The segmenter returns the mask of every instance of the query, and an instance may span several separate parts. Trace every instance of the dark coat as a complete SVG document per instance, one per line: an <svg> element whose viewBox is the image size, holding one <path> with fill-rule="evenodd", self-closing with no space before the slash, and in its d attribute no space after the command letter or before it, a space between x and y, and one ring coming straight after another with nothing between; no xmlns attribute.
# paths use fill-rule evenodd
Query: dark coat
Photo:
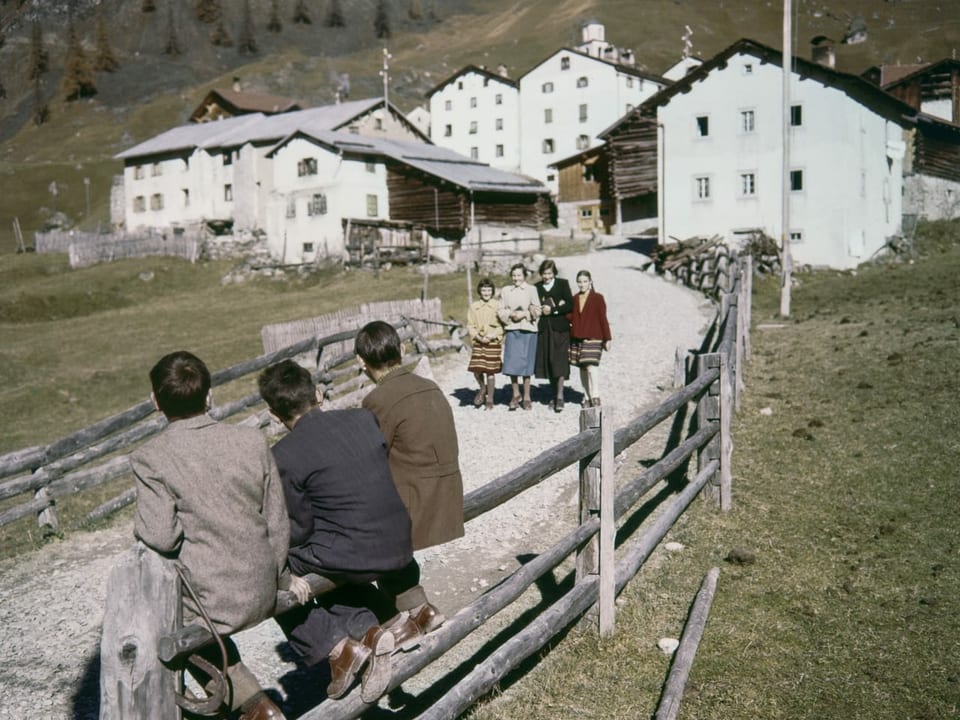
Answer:
<svg viewBox="0 0 960 720"><path fill-rule="evenodd" d="M391 471L399 493L410 514L414 550L425 548L463 536L463 488L458 459L458 442L453 415L448 401L436 383L399 367L390 371L363 400L363 407L373 412L387 441Z"/></svg>
<svg viewBox="0 0 960 720"><path fill-rule="evenodd" d="M538 378L565 378L569 376L569 357L570 325L566 315L572 310L573 301L568 281L562 278L556 278L548 291L542 281L535 284L541 306L549 306L550 312L541 314L538 323L538 336L535 365L535 373Z"/></svg>
<svg viewBox="0 0 960 720"><path fill-rule="evenodd" d="M174 422L131 455L131 465L136 478L137 502L134 524L135 535L156 551L175 555L188 571L194 589L219 632L228 633L258 623L273 613L280 577L286 564L289 528L280 479L266 440L258 430L217 422L206 414ZM184 596L185 619L188 623L197 612L189 598Z"/></svg>
<svg viewBox="0 0 960 720"><path fill-rule="evenodd" d="M545 289L542 281L535 284L541 306L546 305L551 306L551 312L542 314L538 322L538 327L541 331L548 327L556 331L569 332L569 322L566 316L573 310L573 300L569 283L566 279L556 277L549 291Z"/></svg>
<svg viewBox="0 0 960 720"><path fill-rule="evenodd" d="M361 409L324 411L318 408L301 417L288 435L274 445L273 451L282 480L290 522L290 556L314 572L339 571L382 573L403 568L412 558L410 519L395 487L388 462L386 443L375 418L369 411Z"/></svg>

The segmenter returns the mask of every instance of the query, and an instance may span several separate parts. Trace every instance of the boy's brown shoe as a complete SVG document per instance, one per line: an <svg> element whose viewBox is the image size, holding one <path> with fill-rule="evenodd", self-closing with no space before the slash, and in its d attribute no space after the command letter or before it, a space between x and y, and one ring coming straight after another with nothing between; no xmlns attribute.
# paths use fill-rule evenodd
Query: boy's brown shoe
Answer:
<svg viewBox="0 0 960 720"><path fill-rule="evenodd" d="M242 704L240 710L239 720L287 720L279 708L263 691L257 693Z"/></svg>
<svg viewBox="0 0 960 720"><path fill-rule="evenodd" d="M392 669L391 656L394 651L395 645L394 634L378 625L373 625L367 631L363 640L363 645L368 651L368 661L362 677L361 692L361 699L366 703L372 703L385 693L392 675Z"/></svg>
<svg viewBox="0 0 960 720"><path fill-rule="evenodd" d="M353 684L357 674L371 654L370 649L360 642L347 636L331 653L328 658L331 674L331 681L327 689L327 696L335 699L342 697Z"/></svg>

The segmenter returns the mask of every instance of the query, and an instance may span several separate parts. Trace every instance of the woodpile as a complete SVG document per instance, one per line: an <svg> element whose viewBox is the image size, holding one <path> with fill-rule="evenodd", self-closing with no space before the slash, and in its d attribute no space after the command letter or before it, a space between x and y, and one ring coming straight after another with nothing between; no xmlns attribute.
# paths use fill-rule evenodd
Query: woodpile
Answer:
<svg viewBox="0 0 960 720"><path fill-rule="evenodd" d="M715 295L727 288L729 281L728 269L733 255L753 255L754 273L766 274L780 271L779 250L776 242L761 232L756 232L738 249L731 249L719 234L707 239L697 236L683 240L672 238L673 242L659 246L653 254L654 265L657 272L711 295Z"/></svg>

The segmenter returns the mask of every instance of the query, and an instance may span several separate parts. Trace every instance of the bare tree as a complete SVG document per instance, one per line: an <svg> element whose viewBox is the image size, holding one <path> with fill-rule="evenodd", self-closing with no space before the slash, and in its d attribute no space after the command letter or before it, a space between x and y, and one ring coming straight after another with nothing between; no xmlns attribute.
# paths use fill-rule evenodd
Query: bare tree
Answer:
<svg viewBox="0 0 960 720"><path fill-rule="evenodd" d="M241 54L256 54L259 50L254 35L254 29L250 6L250 0L244 0L242 21L240 34L238 40L238 52Z"/></svg>
<svg viewBox="0 0 960 720"><path fill-rule="evenodd" d="M214 23L222 19L222 10L220 0L197 0L195 7L195 15L198 20L205 23L210 24Z"/></svg>
<svg viewBox="0 0 960 720"><path fill-rule="evenodd" d="M292 21L295 24L304 24L308 25L312 24L312 21L307 10L305 0L297 0Z"/></svg>
<svg viewBox="0 0 960 720"><path fill-rule="evenodd" d="M113 72L119 68L119 62L114 54L110 44L102 2L97 12L96 29L96 53L93 65L94 70L102 72Z"/></svg>
<svg viewBox="0 0 960 720"><path fill-rule="evenodd" d="M83 49L82 43L78 37L73 19L69 18L67 32L67 48L64 72L63 89L67 100L70 101L92 96L97 93L93 69Z"/></svg>
<svg viewBox="0 0 960 720"><path fill-rule="evenodd" d="M271 32L278 33L282 30L282 24L280 18L278 0L271 0L271 8L270 15L267 26L267 30Z"/></svg>
<svg viewBox="0 0 960 720"><path fill-rule="evenodd" d="M42 76L49 68L49 55L43 44L42 30L38 21L34 20L31 31L31 59L28 72L28 79L35 80Z"/></svg>
<svg viewBox="0 0 960 720"><path fill-rule="evenodd" d="M324 23L326 27L345 27L345 22L344 17L338 0L329 0L328 11Z"/></svg>
<svg viewBox="0 0 960 720"><path fill-rule="evenodd" d="M378 0L374 20L374 27L377 38L384 39L389 38L391 34L389 16L386 0Z"/></svg>
<svg viewBox="0 0 960 720"><path fill-rule="evenodd" d="M423 11L422 0L411 0L409 5L408 12L409 18L414 21L422 19L423 15Z"/></svg>
<svg viewBox="0 0 960 720"><path fill-rule="evenodd" d="M176 24L172 5L168 5L167 24L167 31L165 44L162 52L167 55L174 56L179 56L182 52L176 29Z"/></svg>

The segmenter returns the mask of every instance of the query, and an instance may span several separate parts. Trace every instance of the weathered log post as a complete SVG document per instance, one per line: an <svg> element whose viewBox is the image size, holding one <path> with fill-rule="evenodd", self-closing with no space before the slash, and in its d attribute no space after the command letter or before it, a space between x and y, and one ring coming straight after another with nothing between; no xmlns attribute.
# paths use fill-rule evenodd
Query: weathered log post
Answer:
<svg viewBox="0 0 960 720"><path fill-rule="evenodd" d="M601 637L611 636L615 628L616 567L615 560L615 539L616 533L614 500L615 496L614 427L614 415L612 406L598 407L601 436L600 463L600 497L599 570L600 574L599 591L599 633Z"/></svg>
<svg viewBox="0 0 960 720"><path fill-rule="evenodd" d="M719 378L710 385L708 390L701 398L698 404L696 415L696 425L698 429L703 429L707 424L719 421L721 382ZM710 441L702 447L698 453L698 470L702 470L713 460L719 461L721 446L719 435L715 435ZM702 374L714 368L721 368L720 353L708 353L698 356L697 361L697 375ZM710 480L710 487L713 498L719 504L720 500L718 482L715 478Z"/></svg>
<svg viewBox="0 0 960 720"><path fill-rule="evenodd" d="M580 479L579 486L579 524L584 524L596 516L600 509L600 457L596 451L583 456L579 462ZM599 539L595 536L576 554L576 578L578 582L599 572ZM581 409L579 423L581 432L600 427L600 413L595 407Z"/></svg>
<svg viewBox="0 0 960 720"><path fill-rule="evenodd" d="M120 557L109 578L100 652L101 659L100 682L100 720L153 720L160 718L176 720L182 716L174 698L179 684L177 673L165 667L157 656L160 637L175 630L179 626L180 600L179 580L172 563L149 549L140 542Z"/></svg>

